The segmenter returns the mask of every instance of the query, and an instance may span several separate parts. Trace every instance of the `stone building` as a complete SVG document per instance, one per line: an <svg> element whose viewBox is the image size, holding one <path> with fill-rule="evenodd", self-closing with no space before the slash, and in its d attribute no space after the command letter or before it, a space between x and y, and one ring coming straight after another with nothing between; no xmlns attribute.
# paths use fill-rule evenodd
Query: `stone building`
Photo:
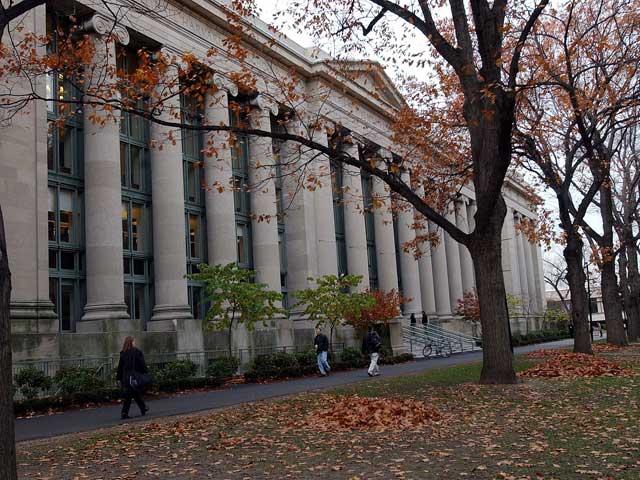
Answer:
<svg viewBox="0 0 640 480"><path fill-rule="evenodd" d="M118 351L124 336L132 333L146 352L202 351L224 348L225 335L202 331L201 287L184 278L200 263L222 264L232 262L255 269L258 281L286 294L309 286L308 278L340 273L362 274L366 286L387 290L398 288L411 299L404 307L404 317L426 311L432 320L446 322L453 328L465 327L453 315L458 299L476 284L469 252L446 235L439 246L417 260L399 246L415 237L412 211L394 217L384 208L362 214L362 208L376 193L388 197L381 182L348 167L333 173L336 186L346 186L355 200L347 201L326 182L314 191L303 190L291 197L288 181L267 179L263 188L244 194L228 190L222 193L201 188L201 183L253 183L261 180L256 164L272 163L294 153L295 147L263 138L240 138L236 147L219 149L216 158L202 158L203 134L184 134L176 144L160 149L150 148L150 139L164 134L163 127L125 114L119 122L99 126L78 116L57 127L53 123L57 106L38 102L0 130L0 200L4 211L13 281L12 314L14 359L104 356ZM325 53L303 48L287 38L274 35L263 21L247 19L252 35L248 48L257 56L252 68L261 78L251 102L253 122L265 129L278 129L279 100L270 94L274 80L294 68L303 79L305 92L329 92L322 104L308 106L327 122L343 125L356 141L350 147L356 155L360 145L374 146L381 157L393 155L389 124L403 100L382 69L370 63L353 62L353 79L340 76ZM103 13L91 11L101 3L73 4L65 1L35 8L24 20L25 29L43 34L70 13L83 18L85 31L93 38L103 61L106 47L117 49L108 57L126 69L136 56L127 54L141 47L179 53L189 51L203 58L212 47L221 54L213 80L219 88L214 108L206 108L202 115L209 124L236 121L226 106L240 95L228 74L238 67L224 52L227 22L221 1L169 2L161 14L142 16L116 26L117 46L103 41L111 26ZM533 216L516 181L508 181L504 191L509 211L504 228L504 273L508 292L520 297L531 314L545 311L541 250L513 229L516 218ZM294 317L275 320L251 333L239 331L233 336L236 348L304 345L310 342L313 325ZM451 220L465 230L473 228L475 206L473 190L464 189ZM54 76L39 87L52 95L64 95L65 80ZM256 215L276 215L285 198L292 198L286 214L271 222L256 221ZM329 172L329 161L320 157L313 165ZM346 329L338 334L347 342L352 334ZM318 130L315 138L326 142L326 133Z"/></svg>

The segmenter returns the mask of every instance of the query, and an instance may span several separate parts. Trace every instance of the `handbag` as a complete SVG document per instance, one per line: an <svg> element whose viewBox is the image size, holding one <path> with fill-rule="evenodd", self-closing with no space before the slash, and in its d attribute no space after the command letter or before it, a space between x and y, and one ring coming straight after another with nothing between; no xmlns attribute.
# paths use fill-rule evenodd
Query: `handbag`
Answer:
<svg viewBox="0 0 640 480"><path fill-rule="evenodd" d="M134 359L133 371L129 378L129 383L130 387L137 391L142 391L148 386L153 383L153 378L149 373L145 373L137 372L135 366L135 356Z"/></svg>

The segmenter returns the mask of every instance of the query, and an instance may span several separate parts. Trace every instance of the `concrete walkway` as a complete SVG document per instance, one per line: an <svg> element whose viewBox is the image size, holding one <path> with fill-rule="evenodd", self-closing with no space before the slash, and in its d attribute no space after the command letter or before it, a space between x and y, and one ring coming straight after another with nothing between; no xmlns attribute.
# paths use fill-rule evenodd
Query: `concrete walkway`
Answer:
<svg viewBox="0 0 640 480"><path fill-rule="evenodd" d="M149 413L144 417L135 417L125 422L132 422L215 409L256 401L323 389L365 381L377 381L369 379L365 369L334 373L327 377L310 377L266 384L242 384L219 390L184 394L148 401ZM16 420L16 442L57 436L65 434L88 431L109 427L125 423L120 418L120 405L109 405L101 407L67 411L61 413ZM433 369L479 361L482 357L481 351L453 355L449 358L423 359L408 363L381 367L383 378L387 378L417 373ZM573 339L516 348L516 353L524 353L545 348L559 348L573 345ZM138 415L138 409L134 402L131 408L130 415Z"/></svg>

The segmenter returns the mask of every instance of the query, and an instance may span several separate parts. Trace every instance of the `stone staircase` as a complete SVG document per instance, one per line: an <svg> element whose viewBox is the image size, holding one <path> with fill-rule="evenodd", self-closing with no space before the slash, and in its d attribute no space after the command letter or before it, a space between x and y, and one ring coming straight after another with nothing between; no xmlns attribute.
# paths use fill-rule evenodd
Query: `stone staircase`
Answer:
<svg viewBox="0 0 640 480"><path fill-rule="evenodd" d="M406 351L413 354L416 358L425 357L444 357L458 353L481 350L480 343L481 339L479 338L447 330L439 326L430 324L422 325L413 324L402 326L402 334Z"/></svg>

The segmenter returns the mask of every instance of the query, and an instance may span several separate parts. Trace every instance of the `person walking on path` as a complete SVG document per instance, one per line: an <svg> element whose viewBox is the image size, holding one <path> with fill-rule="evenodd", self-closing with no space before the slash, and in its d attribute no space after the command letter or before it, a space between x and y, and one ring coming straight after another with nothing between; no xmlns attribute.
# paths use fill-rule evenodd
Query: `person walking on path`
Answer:
<svg viewBox="0 0 640 480"><path fill-rule="evenodd" d="M128 419L132 398L139 407L142 417L146 414L149 409L145 404L141 396L141 392L143 385L143 375L147 374L148 372L142 351L135 347L133 336L127 336L124 341L123 347L120 356L117 372L117 379L120 383L123 395L123 402L121 416L122 419Z"/></svg>
<svg viewBox="0 0 640 480"><path fill-rule="evenodd" d="M368 332L363 339L362 352L370 356L370 364L368 370L368 375L372 377L380 375L378 365L379 353L381 346L381 341L380 337L373 327L374 326L368 326Z"/></svg>
<svg viewBox="0 0 640 480"><path fill-rule="evenodd" d="M321 329L318 326L316 329L316 335L314 341L314 345L316 350L317 358L317 363L321 376L325 376L329 373L331 369L329 364L327 358L329 347L329 341L326 335L323 334Z"/></svg>

